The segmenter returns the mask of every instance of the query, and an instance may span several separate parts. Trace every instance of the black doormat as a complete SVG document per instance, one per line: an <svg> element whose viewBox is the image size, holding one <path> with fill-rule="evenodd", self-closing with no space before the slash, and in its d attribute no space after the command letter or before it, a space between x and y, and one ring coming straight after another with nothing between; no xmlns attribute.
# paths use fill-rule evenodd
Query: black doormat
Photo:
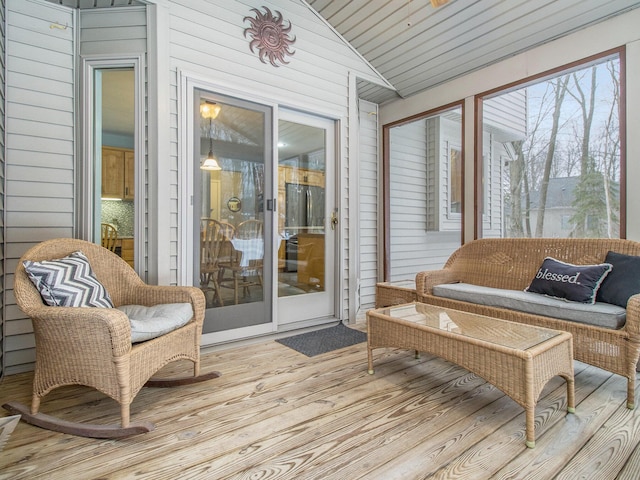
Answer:
<svg viewBox="0 0 640 480"><path fill-rule="evenodd" d="M311 357L331 351L367 341L367 333L350 328L341 323L335 326L276 340L276 341L309 357Z"/></svg>

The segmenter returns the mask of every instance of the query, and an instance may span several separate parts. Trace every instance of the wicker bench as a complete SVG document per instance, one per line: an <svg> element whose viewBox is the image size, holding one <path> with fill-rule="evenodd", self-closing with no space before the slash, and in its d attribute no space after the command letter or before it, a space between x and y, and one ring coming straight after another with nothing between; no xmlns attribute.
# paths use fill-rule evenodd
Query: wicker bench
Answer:
<svg viewBox="0 0 640 480"><path fill-rule="evenodd" d="M520 238L516 239L479 239L464 245L454 252L441 270L419 272L416 277L416 293L418 301L425 303L568 332L573 335L575 359L623 376L627 378L627 406L634 409L634 393L636 377L636 368L640 354L640 293L629 298L626 308L626 320L622 328L613 329L508 309L440 297L433 295L433 286L458 282L495 288L521 291L527 287L537 272L545 257L551 257L570 263L583 265L602 263L609 251L630 255L640 256L640 243L628 240L614 239L538 239Z"/></svg>
<svg viewBox="0 0 640 480"><path fill-rule="evenodd" d="M400 280L402 281L388 282L380 282L376 284L376 308L378 308L412 302L416 300L415 280Z"/></svg>

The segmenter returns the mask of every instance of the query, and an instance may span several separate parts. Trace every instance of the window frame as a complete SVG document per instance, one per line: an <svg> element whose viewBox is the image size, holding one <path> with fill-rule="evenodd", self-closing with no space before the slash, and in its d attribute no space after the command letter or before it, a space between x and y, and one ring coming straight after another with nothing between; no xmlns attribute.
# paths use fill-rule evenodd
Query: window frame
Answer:
<svg viewBox="0 0 640 480"><path fill-rule="evenodd" d="M626 203L626 101L626 48L625 45L611 49L532 75L474 95L475 115L474 121L475 129L474 167L476 171L474 195L475 200L474 231L474 239L483 238L484 201L486 197L483 187L484 169L483 149L484 145L483 130L483 100L526 87L529 84L534 84L549 79L587 68L593 64L600 63L608 57L618 56L620 66L619 77L619 132L620 150L619 221L619 239L626 239L627 212Z"/></svg>

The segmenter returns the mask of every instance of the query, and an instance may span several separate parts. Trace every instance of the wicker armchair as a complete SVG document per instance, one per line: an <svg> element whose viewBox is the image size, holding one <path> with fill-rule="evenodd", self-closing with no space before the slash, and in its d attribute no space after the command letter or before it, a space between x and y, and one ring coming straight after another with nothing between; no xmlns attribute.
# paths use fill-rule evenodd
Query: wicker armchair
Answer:
<svg viewBox="0 0 640 480"><path fill-rule="evenodd" d="M36 360L31 409L13 401L3 406L9 411L22 414L22 419L35 425L57 431L96 438L113 438L147 432L155 427L149 423L130 424L130 404L143 386L170 386L191 383L217 377L217 371L199 376L200 358L200 342L205 306L204 294L196 287L152 286L145 284L131 267L117 255L99 245L81 240L64 238L45 241L28 250L20 260L15 274L14 291L18 306L32 319L36 346ZM62 258L78 250L85 254L97 278L105 287L115 306L128 305L140 305L149 306L172 303L191 303L194 314L187 324L161 336L144 342L132 344L129 318L117 308L103 308L47 306L23 267L23 260L41 261ZM118 402L121 408L121 425L88 425L64 421L38 412L42 397L54 389L66 385L83 385L95 388ZM172 379L150 380L151 376L168 363L185 358L193 363L193 376Z"/></svg>

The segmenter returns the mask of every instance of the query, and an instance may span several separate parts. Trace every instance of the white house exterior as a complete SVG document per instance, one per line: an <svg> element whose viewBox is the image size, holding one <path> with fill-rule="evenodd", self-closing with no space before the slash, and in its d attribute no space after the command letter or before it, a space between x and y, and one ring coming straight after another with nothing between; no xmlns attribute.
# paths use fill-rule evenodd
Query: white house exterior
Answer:
<svg viewBox="0 0 640 480"><path fill-rule="evenodd" d="M135 239L135 268L149 284L192 284L194 262L191 198L194 190L191 160L193 156L193 96L196 89L262 104L276 119L303 114L334 125L335 160L328 183L333 188L337 228L331 257L336 274L329 287L334 294L330 314L316 315L306 309L303 321L282 320L277 298L268 313L271 321L266 329L225 336L205 335L205 346L343 320L352 321L374 302L375 282L383 279L382 156L381 126L457 102L463 108L457 116L423 121L400 133L416 144L413 171L390 171L391 218L391 276L388 280L411 278L421 269L438 268L458 244L474 239L474 95L565 65L609 49L625 46L627 82L631 87L640 76L640 10L634 10L407 98L380 106L358 99L358 84L365 82L389 86L379 74L301 0L159 0L132 7L74 10L43 0L0 0L0 9L6 19L3 35L4 69L3 147L0 152L4 182L3 201L3 340L2 357L3 375L32 369L34 358L34 340L31 323L14 303L12 274L21 255L31 246L50 237L77 237L97 241L94 222L97 177L91 133L91 74L102 66L122 65L135 70L136 99L135 174ZM484 236L499 236L503 218L500 182L503 162L499 146L505 137L521 135L525 126L517 124L523 99L516 99L502 112L489 113L491 128L484 132L484 153L492 159L485 179L491 186L482 220ZM250 50L246 18L265 6L292 23L295 38L288 64L275 67ZM464 150L464 215L457 216L450 210L446 167L453 147ZM634 221L640 210L640 190L627 189L627 238L640 240L640 223ZM640 137L627 135L627 184L640 177ZM627 132L634 132L640 125L640 91L629 87L626 98ZM416 225L407 236L407 225Z"/></svg>
<svg viewBox="0 0 640 480"><path fill-rule="evenodd" d="M186 158L192 134L187 112L194 85L209 92L245 99L268 106L277 119L283 109L330 120L335 127L335 162L329 182L335 194L338 229L336 236L335 279L328 287L335 291L331 314L308 318L303 324L287 323L287 329L339 320L355 319L357 311L356 288L350 288L353 273L357 271L358 216L346 214L357 209L358 195L357 159L359 114L356 83L363 80L385 85L385 81L308 6L296 0L256 1L151 1L145 6L76 10L42 0L6 0L6 126L5 255L4 362L6 374L30 369L35 356L31 322L19 311L12 296L12 273L21 254L38 241L58 237L79 237L95 240L93 223L96 175L91 144L90 77L96 67L117 65L134 66L136 77L136 191L145 193L136 197L135 266L142 278L153 284L190 284L194 262L189 208L193 187ZM246 18L265 6L291 23L295 41L289 63L275 67L250 50ZM268 333L279 331L276 307ZM377 160L373 139L370 164ZM204 344L216 344L205 336ZM371 269L369 283L375 283Z"/></svg>

